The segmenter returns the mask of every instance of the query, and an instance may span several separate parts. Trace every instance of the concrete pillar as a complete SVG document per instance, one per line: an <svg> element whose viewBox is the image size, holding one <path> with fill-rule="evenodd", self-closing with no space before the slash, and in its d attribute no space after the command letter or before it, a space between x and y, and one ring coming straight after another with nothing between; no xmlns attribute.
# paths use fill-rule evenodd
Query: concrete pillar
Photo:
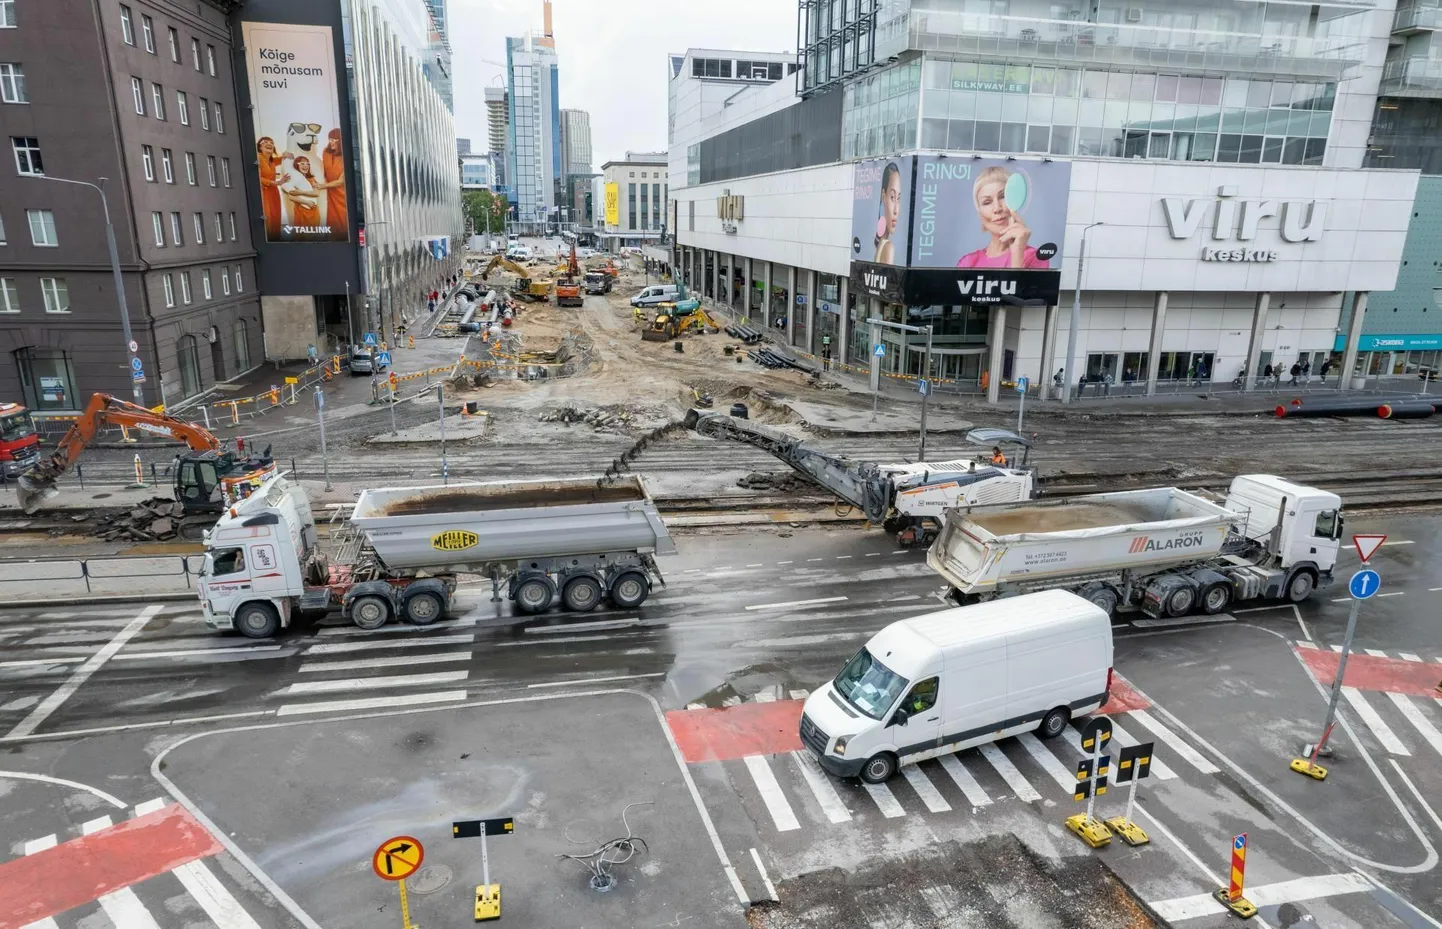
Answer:
<svg viewBox="0 0 1442 929"><path fill-rule="evenodd" d="M1360 340L1362 333L1368 301L1369 292L1359 292L1354 295L1353 309L1340 375L1339 390L1349 390L1357 361Z"/></svg>
<svg viewBox="0 0 1442 929"><path fill-rule="evenodd" d="M839 350L836 355L841 365L849 363L849 354L850 324L848 303L849 297L849 277L841 276L839 288L840 316L838 331Z"/></svg>
<svg viewBox="0 0 1442 929"><path fill-rule="evenodd" d="M772 279L774 264L769 260L764 262L763 276L762 280L763 284L760 307L760 318L762 329L770 330L770 320Z"/></svg>
<svg viewBox="0 0 1442 929"><path fill-rule="evenodd" d="M989 338L989 347L988 384L986 396L988 404L996 404L999 400L1000 387L1003 374L1004 348L1007 310L1005 305L1000 305L992 312Z"/></svg>
<svg viewBox="0 0 1442 929"><path fill-rule="evenodd" d="M722 254L718 251L713 251L713 293L715 301L719 304L723 302L723 298L724 292L722 288Z"/></svg>
<svg viewBox="0 0 1442 929"><path fill-rule="evenodd" d="M1152 325L1152 331L1148 359L1146 396L1154 396L1156 392L1163 336L1169 295L1168 292L1157 292L1155 301ZM1080 366L1085 371L1084 361Z"/></svg>
<svg viewBox="0 0 1442 929"><path fill-rule="evenodd" d="M803 350L814 354L819 352L819 341L815 335L817 291L817 273L809 268L806 272L806 326L805 345L802 346Z"/></svg>
<svg viewBox="0 0 1442 929"><path fill-rule="evenodd" d="M1269 306L1270 292L1257 293L1255 305L1242 389L1247 392L1253 390L1260 372L1259 367L1265 324Z"/></svg>
<svg viewBox="0 0 1442 929"><path fill-rule="evenodd" d="M1059 306L1049 305L1045 310L1040 368L1038 397L1045 398L1049 396L1054 374L1057 329L1059 313Z"/></svg>
<svg viewBox="0 0 1442 929"><path fill-rule="evenodd" d="M751 312L750 297L753 287L753 259L746 257L742 259L743 279L742 283L741 306L737 313L737 319L749 319Z"/></svg>
<svg viewBox="0 0 1442 929"><path fill-rule="evenodd" d="M785 311L786 315L786 344L795 345L795 330L794 326L795 316L796 272L795 266L787 266L787 302Z"/></svg>

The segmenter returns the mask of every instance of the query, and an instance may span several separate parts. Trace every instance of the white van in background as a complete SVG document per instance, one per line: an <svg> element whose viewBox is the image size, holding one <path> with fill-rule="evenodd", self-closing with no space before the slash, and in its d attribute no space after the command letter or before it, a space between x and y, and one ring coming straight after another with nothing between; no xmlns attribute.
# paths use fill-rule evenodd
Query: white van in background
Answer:
<svg viewBox="0 0 1442 929"><path fill-rule="evenodd" d="M937 612L893 623L875 635L834 678L807 698L800 724L800 739L829 773L880 784L905 765L1032 730L1045 739L1059 735L1072 717L1096 710L1106 701L1111 684L1113 648L1110 619L1104 611L1069 591L1053 590Z"/></svg>

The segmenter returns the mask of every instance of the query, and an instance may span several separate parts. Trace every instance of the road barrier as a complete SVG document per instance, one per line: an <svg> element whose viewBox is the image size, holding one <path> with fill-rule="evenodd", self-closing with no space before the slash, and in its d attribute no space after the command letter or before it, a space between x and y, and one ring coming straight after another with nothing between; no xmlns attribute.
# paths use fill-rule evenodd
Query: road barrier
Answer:
<svg viewBox="0 0 1442 929"><path fill-rule="evenodd" d="M69 597L106 595L140 597L148 595L194 591L202 556L122 556L86 559L45 559L0 561L0 596L7 602L28 601L62 601Z"/></svg>

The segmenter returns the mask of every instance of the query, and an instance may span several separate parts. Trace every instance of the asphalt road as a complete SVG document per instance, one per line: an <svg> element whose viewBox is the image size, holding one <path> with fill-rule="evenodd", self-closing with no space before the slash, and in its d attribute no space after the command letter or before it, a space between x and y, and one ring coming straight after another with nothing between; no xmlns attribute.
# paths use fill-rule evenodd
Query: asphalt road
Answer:
<svg viewBox="0 0 1442 929"><path fill-rule="evenodd" d="M780 895L782 903L752 909L760 925L811 925L787 906L815 899L819 869L856 868L881 895L839 881L835 926L926 925L915 913L978 913L976 872L906 881L930 846L1014 837L1039 862L1035 881L997 874L989 892L1024 900L1063 926L1078 898L1036 889L1067 874L1109 880L1074 868L1101 860L1141 902L1185 929L1223 926L1221 910L1205 896L1227 878L1232 835L1248 832L1247 886L1270 926L1436 926L1442 917L1436 850L1442 839L1442 706L1426 690L1442 677L1436 520L1412 516L1348 525L1390 535L1375 561L1385 594L1364 604L1328 780L1319 784L1287 771L1287 762L1320 728L1333 653L1346 627L1345 589L1328 588L1300 608L1270 606L1207 625L1117 627L1116 667L1131 688L1113 712L1118 742L1155 741L1156 764L1139 788L1136 819L1153 837L1149 846L1088 851L1060 825L1075 810L1069 780L1079 753L1069 742L1022 739L917 766L879 790L820 777L795 740L800 702L885 622L935 609L937 583L918 552L899 552L880 532L794 530L682 536L680 554L661 563L671 585L638 610L523 621L489 601L489 587L464 587L459 614L441 626L364 632L343 626L297 629L264 643L206 632L194 603L114 604L0 611L0 878L38 878L46 889L0 879L0 928L53 916L58 926L133 925L138 906L160 926L374 925L397 916L392 889L370 873L369 849L393 833L422 839L432 870L413 878L412 912L422 926L470 925L466 888L479 883L475 849L445 831L452 818L514 815L518 831L490 844L495 879L507 886L506 912L531 925L535 900L553 900L571 925L741 925L746 905ZM607 895L588 890L580 865L554 856L621 835L620 808L643 800L631 823L651 846L613 869L619 884ZM81 861L115 863L114 891L97 899L59 876ZM1119 815L1126 793L1118 788L1099 801L1102 816ZM162 851L133 864L127 841Z"/></svg>

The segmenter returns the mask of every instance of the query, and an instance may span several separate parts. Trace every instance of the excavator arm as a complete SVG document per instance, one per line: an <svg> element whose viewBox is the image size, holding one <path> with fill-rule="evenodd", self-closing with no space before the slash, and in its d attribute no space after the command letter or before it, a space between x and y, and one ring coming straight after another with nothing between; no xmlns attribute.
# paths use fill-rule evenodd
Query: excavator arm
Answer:
<svg viewBox="0 0 1442 929"><path fill-rule="evenodd" d="M485 266L480 275L481 280L486 280L491 272L498 267L510 271L523 279L530 280L530 272L522 266L506 258L502 255L497 255Z"/></svg>
<svg viewBox="0 0 1442 929"><path fill-rule="evenodd" d="M55 452L35 465L18 479L21 507L28 513L34 512L43 501L54 495L54 486L59 477L72 467L98 435L102 427L119 425L184 442L194 452L223 450L223 443L207 430L195 424L151 410L106 394L95 393L86 408L60 441Z"/></svg>

